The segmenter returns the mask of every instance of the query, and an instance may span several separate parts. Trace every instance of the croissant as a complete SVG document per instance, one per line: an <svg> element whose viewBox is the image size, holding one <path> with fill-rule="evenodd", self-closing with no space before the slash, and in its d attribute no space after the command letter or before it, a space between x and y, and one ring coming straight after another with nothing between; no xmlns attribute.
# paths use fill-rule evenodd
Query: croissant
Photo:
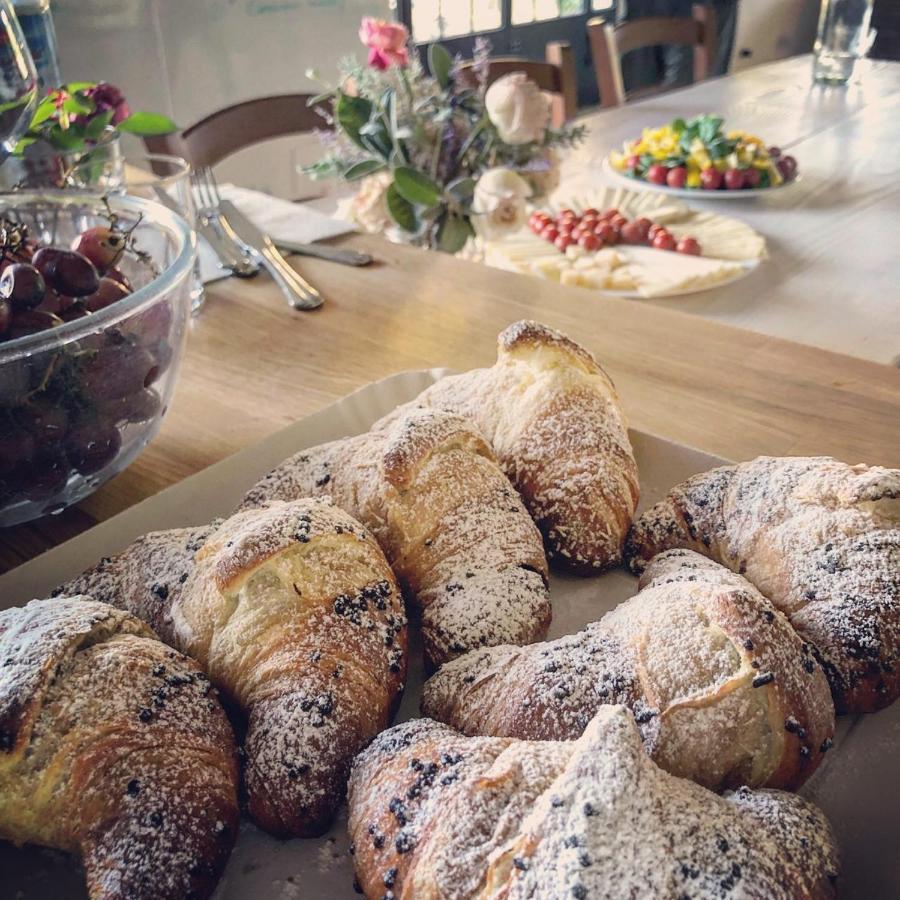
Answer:
<svg viewBox="0 0 900 900"><path fill-rule="evenodd" d="M826 678L810 651L784 618L744 578L690 551L676 550L656 556L644 572L638 594L578 634L524 648L498 647L472 652L446 665L425 684L422 712L467 734L507 736L531 740L570 740L579 737L598 709L607 704L624 704L634 712L648 753L664 770L716 790L743 785L796 789L815 769L834 738L834 712Z"/></svg>
<svg viewBox="0 0 900 900"><path fill-rule="evenodd" d="M622 706L602 707L578 740L532 742L490 737L465 737L428 719L406 722L380 735L354 762L349 789L349 825L357 879L366 898L418 898L543 898L718 898L730 896L792 900L834 897L838 863L832 834L823 813L794 794L745 788L723 797L663 771L646 755L631 713Z"/></svg>
<svg viewBox="0 0 900 900"><path fill-rule="evenodd" d="M205 675L195 663L159 642L148 627L130 615L86 598L63 598L0 611L0 836L18 843L34 843L80 854L92 900L177 900L210 896L231 850L238 827L238 773L236 751L230 725Z"/></svg>
<svg viewBox="0 0 900 900"><path fill-rule="evenodd" d="M275 469L252 489L243 503L245 508L273 500L313 495L327 496L370 528L383 549L408 598L421 612L425 662L428 669L473 648L500 643L527 643L545 636L551 616L547 585L547 567L540 536L515 491L495 463L492 452L474 426L458 416L436 410L409 410L387 423L378 423L369 433L304 450Z"/></svg>
<svg viewBox="0 0 900 900"><path fill-rule="evenodd" d="M181 650L196 659L235 710L244 727L244 788L248 813L263 828L276 835L317 835L327 828L341 800L352 756L389 723L401 695L406 673L406 622L400 593L386 559L369 533L347 514L324 500L280 502L234 514L207 537L204 529L183 529L146 535L114 559L106 560L68 585L106 597L114 595L111 585L119 584L118 604L168 624L163 633Z"/></svg>
<svg viewBox="0 0 900 900"><path fill-rule="evenodd" d="M635 511L639 493L637 467L627 433L627 425L612 381L588 351L558 332L533 321L519 321L506 328L498 337L498 359L494 366L444 378L418 397L415 404L447 409L472 419L487 439L541 531L551 560L578 573L591 575L620 562L623 541Z"/></svg>
<svg viewBox="0 0 900 900"><path fill-rule="evenodd" d="M830 458L763 457L703 473L674 488L665 499L641 516L629 534L626 553L631 570L639 572L654 554L671 547L692 548L742 574L780 609L798 632L813 647L829 679L837 712L870 712L888 705L900 695L900 470L846 464Z"/></svg>

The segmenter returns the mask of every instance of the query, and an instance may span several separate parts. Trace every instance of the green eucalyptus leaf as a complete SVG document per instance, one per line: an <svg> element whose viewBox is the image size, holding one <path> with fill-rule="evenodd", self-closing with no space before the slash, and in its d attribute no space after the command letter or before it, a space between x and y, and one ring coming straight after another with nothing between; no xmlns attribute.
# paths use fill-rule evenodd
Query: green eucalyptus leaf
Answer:
<svg viewBox="0 0 900 900"><path fill-rule="evenodd" d="M339 91L335 109L337 122L351 140L359 146L366 148L360 136L360 130L369 120L372 110L372 103L364 98L351 96Z"/></svg>
<svg viewBox="0 0 900 900"><path fill-rule="evenodd" d="M453 64L453 59L449 52L441 45L437 43L433 43L428 50L428 66L431 73L441 87L446 89L450 82L450 74Z"/></svg>
<svg viewBox="0 0 900 900"><path fill-rule="evenodd" d="M414 206L401 195L397 189L395 180L388 188L386 195L386 203L390 216L399 227L405 231L415 233L418 229L419 225Z"/></svg>
<svg viewBox="0 0 900 900"><path fill-rule="evenodd" d="M110 124L114 114L114 110L108 110L91 119L85 128L84 133L85 138L90 141L97 141Z"/></svg>
<svg viewBox="0 0 900 900"><path fill-rule="evenodd" d="M376 159L366 159L352 165L343 172L343 178L347 181L356 181L374 173L382 170L386 167L383 161Z"/></svg>
<svg viewBox="0 0 900 900"><path fill-rule="evenodd" d="M421 206L429 207L435 205L440 201L442 192L440 186L425 174L410 166L400 166L394 170L394 184L400 196L409 202Z"/></svg>
<svg viewBox="0 0 900 900"><path fill-rule="evenodd" d="M468 219L452 214L447 214L440 222L438 227L437 244L439 250L449 253L456 253L464 247L468 239L474 234L474 230Z"/></svg>
<svg viewBox="0 0 900 900"><path fill-rule="evenodd" d="M141 136L148 136L169 134L177 131L178 127L171 119L162 114L146 112L135 112L117 124L118 130Z"/></svg>

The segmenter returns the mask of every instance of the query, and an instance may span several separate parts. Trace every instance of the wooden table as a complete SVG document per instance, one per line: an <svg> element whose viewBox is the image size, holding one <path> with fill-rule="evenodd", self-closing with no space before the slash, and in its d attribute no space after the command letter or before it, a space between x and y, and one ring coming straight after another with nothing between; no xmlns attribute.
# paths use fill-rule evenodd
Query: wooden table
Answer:
<svg viewBox="0 0 900 900"><path fill-rule="evenodd" d="M900 62L862 61L848 88L827 88L811 84L811 55L771 63L613 110L589 114L582 119L591 129L586 143L566 159L560 196L573 196L607 180L600 167L607 154L647 127L712 111L726 116L726 124L755 134L797 156L802 179L792 188L755 199L705 201L691 198L690 205L741 218L767 237L771 258L749 278L735 285L676 299L651 302L753 330L885 363L900 357L900 255L896 246L900 223Z"/></svg>
<svg viewBox="0 0 900 900"><path fill-rule="evenodd" d="M266 275L250 281L231 279L209 286L206 307L193 324L174 402L159 435L136 462L80 505L57 516L0 534L0 568L5 570L370 381L400 370L445 365L461 369L493 362L496 333L516 318L535 318L562 329L594 352L613 376L633 426L735 460L762 454L831 454L852 462L865 461L900 467L900 370L708 321L668 308L600 296L363 236L342 239L341 244L373 252L379 264L362 270L306 259L294 262L321 289L326 305L313 313L292 313Z"/></svg>

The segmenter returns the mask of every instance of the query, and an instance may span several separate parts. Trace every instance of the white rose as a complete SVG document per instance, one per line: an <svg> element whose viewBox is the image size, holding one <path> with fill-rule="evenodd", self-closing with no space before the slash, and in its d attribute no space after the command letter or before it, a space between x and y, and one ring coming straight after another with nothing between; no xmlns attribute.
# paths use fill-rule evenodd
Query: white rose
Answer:
<svg viewBox="0 0 900 900"><path fill-rule="evenodd" d="M350 218L366 232L375 233L382 233L394 224L388 212L386 201L386 192L393 179L392 173L388 171L382 171L368 176L360 181L359 188L352 200L350 210Z"/></svg>
<svg viewBox="0 0 900 900"><path fill-rule="evenodd" d="M527 182L513 171L505 168L494 168L483 172L476 185L472 203L472 223L479 236L488 240L501 238L520 230L526 223L526 200L531 194L531 189Z"/></svg>
<svg viewBox="0 0 900 900"><path fill-rule="evenodd" d="M507 144L516 145L541 140L550 118L550 100L523 72L514 72L500 78L489 87L485 96L485 108L501 139Z"/></svg>

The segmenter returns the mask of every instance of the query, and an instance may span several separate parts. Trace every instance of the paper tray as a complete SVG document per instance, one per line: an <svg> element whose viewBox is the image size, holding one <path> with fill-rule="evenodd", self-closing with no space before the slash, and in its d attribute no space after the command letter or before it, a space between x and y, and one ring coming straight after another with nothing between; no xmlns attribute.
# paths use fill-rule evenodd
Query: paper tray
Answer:
<svg viewBox="0 0 900 900"><path fill-rule="evenodd" d="M23 604L33 597L45 596L52 588L94 564L101 556L114 554L146 531L199 524L230 513L250 486L282 460L303 448L363 431L396 406L411 399L447 372L433 370L401 373L369 385L232 456L138 504L0 578L0 608ZM876 715L840 719L835 746L802 793L824 808L838 836L843 861L840 897L856 898L895 897L900 881L900 856L895 849L900 822L900 703ZM240 836L214 900L338 898L354 898L344 809L328 835L319 839L275 840L243 821ZM55 852L0 842L0 896L28 900L66 900L85 897L80 873L70 857ZM554 574L550 580L554 615L549 637L575 632L636 592L636 580L621 569L590 579ZM630 432L640 472L642 508L657 502L673 484L724 461L693 449L640 432ZM422 678L418 633L411 633L410 673L398 720L417 717Z"/></svg>

